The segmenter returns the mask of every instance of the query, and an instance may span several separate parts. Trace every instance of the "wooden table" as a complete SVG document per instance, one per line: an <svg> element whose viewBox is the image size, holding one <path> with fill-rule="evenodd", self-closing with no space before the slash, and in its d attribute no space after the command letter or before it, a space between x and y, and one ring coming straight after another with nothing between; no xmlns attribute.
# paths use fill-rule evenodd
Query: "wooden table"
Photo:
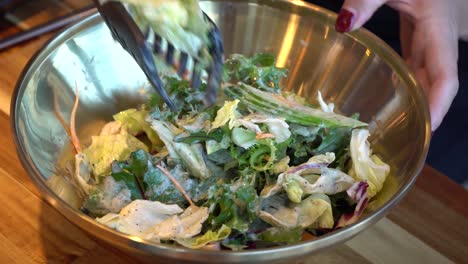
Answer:
<svg viewBox="0 0 468 264"><path fill-rule="evenodd" d="M50 205L45 202L22 168L17 157L12 139L10 123L10 100L16 82L20 72L34 52L51 36L50 34L0 53L0 200L2 204L0 223L0 263L138 263L133 257L91 237L68 221ZM468 192L429 166L425 166L415 185L409 193L391 213L374 226L348 242L323 253L298 261L302 263L440 263L468 263ZM29 20L37 21L48 15L47 10ZM0 37L9 34L18 29L10 29L0 33ZM71 5L78 1L62 1Z"/></svg>

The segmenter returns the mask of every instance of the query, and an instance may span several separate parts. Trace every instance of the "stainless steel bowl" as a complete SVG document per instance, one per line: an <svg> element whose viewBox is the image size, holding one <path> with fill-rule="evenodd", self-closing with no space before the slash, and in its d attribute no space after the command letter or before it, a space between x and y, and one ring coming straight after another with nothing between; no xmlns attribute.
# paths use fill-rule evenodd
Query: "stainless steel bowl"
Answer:
<svg viewBox="0 0 468 264"><path fill-rule="evenodd" d="M215 0L202 2L202 7L215 21L224 35L226 54L235 53L252 54L256 52L268 52L278 56L278 65L291 69L285 87L312 99L318 89L345 114L359 112L364 121L369 122L373 135L371 140L382 157L390 163L397 181L384 203L357 223L353 225L315 240L273 249L238 252L195 250L149 243L137 238L122 234L100 225L76 209L76 205L65 202L69 199L62 194L55 193L45 181L61 169L64 153L69 146L68 140L65 132L54 114L53 103L54 93L57 98L63 116L69 116L73 104L75 80L80 88L81 105L77 117L79 135L83 142L116 112L135 105L143 99L139 90L147 86L145 77L132 59L111 37L109 31L98 15L94 15L60 33L42 48L30 61L18 82L12 105L12 123L19 156L24 167L47 201L74 223L91 234L125 250L131 250L140 254L196 262L241 262L264 263L296 257L316 252L351 238L380 219L407 193L424 164L430 139L430 125L427 105L422 91L400 57L378 38L364 30L345 35L336 33L334 29L335 14L321 8L298 1L258 0Z"/></svg>

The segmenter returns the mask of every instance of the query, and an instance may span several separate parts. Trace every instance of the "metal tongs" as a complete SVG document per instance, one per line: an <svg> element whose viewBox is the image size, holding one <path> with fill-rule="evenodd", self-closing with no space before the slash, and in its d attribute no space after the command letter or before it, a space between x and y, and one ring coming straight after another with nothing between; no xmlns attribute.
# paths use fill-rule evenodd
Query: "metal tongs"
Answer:
<svg viewBox="0 0 468 264"><path fill-rule="evenodd" d="M222 38L220 31L211 19L204 13L204 18L207 23L212 24L208 33L208 47L209 63L204 65L204 70L197 67L198 60L192 57L193 63L193 69L187 69L187 64L190 55L186 52L180 51L179 60L175 63L174 55L176 51L173 43L166 40L167 44L167 48L163 52L163 38L155 33L149 25L144 33L139 27L128 11L124 4L118 1L107 1L101 4L99 0L94 0L98 10L101 15L110 29L114 38L120 43L125 50L131 54L143 71L152 85L160 95L164 101L171 110L177 109L165 89L158 72L153 55L158 56L163 56L166 63L176 69L178 75L182 78L186 78L186 70L191 70L191 87L194 89L199 89L202 83L201 78L202 70L206 71L207 75L207 84L204 99L205 105L210 105L215 102L222 75L222 68L224 57ZM149 37L154 35L154 43L150 43ZM199 54L203 54L200 50Z"/></svg>

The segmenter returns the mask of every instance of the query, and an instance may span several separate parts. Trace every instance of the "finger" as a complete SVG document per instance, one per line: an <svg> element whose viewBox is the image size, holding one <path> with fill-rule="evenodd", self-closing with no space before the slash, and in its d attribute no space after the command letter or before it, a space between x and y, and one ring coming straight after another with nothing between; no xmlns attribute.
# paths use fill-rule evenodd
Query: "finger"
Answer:
<svg viewBox="0 0 468 264"><path fill-rule="evenodd" d="M430 83L427 71L425 68L414 69L414 73L426 96L427 99L429 94L430 93L431 83Z"/></svg>
<svg viewBox="0 0 468 264"><path fill-rule="evenodd" d="M447 113L459 89L457 61L458 59L458 43L457 34L454 30L454 25L437 19L430 21L428 29L427 46L425 54L425 64L431 84L428 94L428 98L431 115L432 129L436 130ZM443 27L445 30L438 30Z"/></svg>
<svg viewBox="0 0 468 264"><path fill-rule="evenodd" d="M414 28L412 36L412 40L409 48L410 58L409 65L412 70L416 70L424 67L425 63L425 57L427 46L427 30L425 25L417 24Z"/></svg>
<svg viewBox="0 0 468 264"><path fill-rule="evenodd" d="M378 8L389 0L346 0L343 4L342 8L339 14L336 22L335 27L338 32L348 32L361 27L372 15Z"/></svg>
<svg viewBox="0 0 468 264"><path fill-rule="evenodd" d="M457 93L458 89L458 79L456 75L445 75L438 77L435 81L431 81L427 68L419 68L414 70L414 73L425 94L428 101L430 114L431 118L431 123L432 131L434 131L439 127L450 108L451 104L455 97Z"/></svg>
<svg viewBox="0 0 468 264"><path fill-rule="evenodd" d="M428 40L429 42L426 52L426 65L431 85L428 95L429 107L431 114L431 121L433 130L437 129L447 113L458 91L459 86L458 79L458 70L457 66L458 54L458 43L457 39L450 36L433 31Z"/></svg>
<svg viewBox="0 0 468 264"><path fill-rule="evenodd" d="M453 101L458 91L458 87L459 85L457 76L448 77L440 78L434 83L432 85L429 92L428 98L431 117L431 121L432 131L435 131L440 125L448 112Z"/></svg>
<svg viewBox="0 0 468 264"><path fill-rule="evenodd" d="M400 39L401 47L403 58L408 59L411 57L411 48L412 38L414 30L414 25L406 14L400 14Z"/></svg>
<svg viewBox="0 0 468 264"><path fill-rule="evenodd" d="M399 11L407 14L414 18L415 14L415 10L419 10L421 8L415 8L414 1L404 0L345 0L336 22L335 27L338 32L348 32L356 29L361 27L368 21L378 8L385 4L387 4L391 7Z"/></svg>

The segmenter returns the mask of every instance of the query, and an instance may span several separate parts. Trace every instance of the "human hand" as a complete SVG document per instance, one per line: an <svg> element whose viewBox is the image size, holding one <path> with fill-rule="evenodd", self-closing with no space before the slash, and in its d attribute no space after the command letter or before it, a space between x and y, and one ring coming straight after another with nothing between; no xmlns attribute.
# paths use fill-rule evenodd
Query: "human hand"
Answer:
<svg viewBox="0 0 468 264"><path fill-rule="evenodd" d="M407 61L425 91L429 104L431 119L432 131L436 130L441 123L457 93L459 85L457 68L458 52L458 16L457 7L460 2L455 0L345 0L336 22L336 30L340 32L346 32L354 30L362 26L380 6L386 4L400 12L400 36L403 56Z"/></svg>

